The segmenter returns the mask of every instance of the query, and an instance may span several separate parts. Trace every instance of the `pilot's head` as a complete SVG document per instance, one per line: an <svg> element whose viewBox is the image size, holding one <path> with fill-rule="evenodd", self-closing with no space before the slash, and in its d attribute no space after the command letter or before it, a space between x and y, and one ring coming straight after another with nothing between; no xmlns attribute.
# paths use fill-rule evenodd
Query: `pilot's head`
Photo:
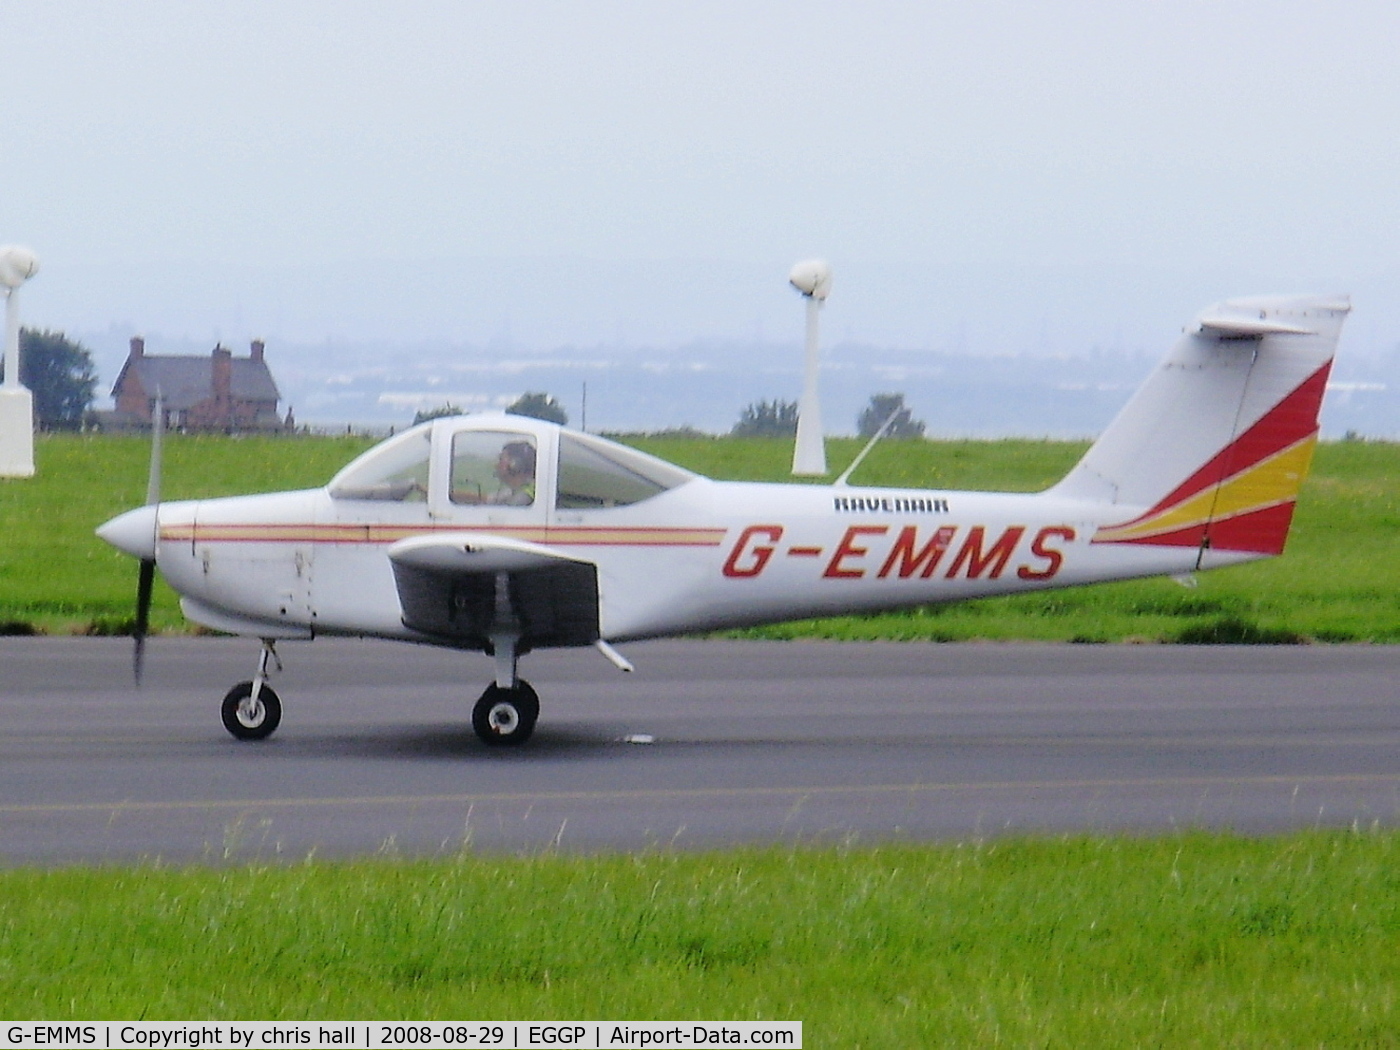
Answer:
<svg viewBox="0 0 1400 1050"><path fill-rule="evenodd" d="M513 441L504 445L499 456L496 472L499 478L516 478L533 479L536 468L536 452L534 446L525 441Z"/></svg>

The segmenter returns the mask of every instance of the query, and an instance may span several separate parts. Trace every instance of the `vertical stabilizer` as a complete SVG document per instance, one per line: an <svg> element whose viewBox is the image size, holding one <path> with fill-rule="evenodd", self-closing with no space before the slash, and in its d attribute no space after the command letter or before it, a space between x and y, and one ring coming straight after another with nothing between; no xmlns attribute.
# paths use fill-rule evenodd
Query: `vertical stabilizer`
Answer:
<svg viewBox="0 0 1400 1050"><path fill-rule="evenodd" d="M1177 344L1072 471L1052 491L1057 495L1123 506L1123 520L1099 529L1092 542L1199 548L1205 568L1209 550L1265 555L1282 553L1297 496L1317 440L1318 416L1341 327L1351 305L1344 297L1273 297L1234 300L1213 306L1193 321Z"/></svg>

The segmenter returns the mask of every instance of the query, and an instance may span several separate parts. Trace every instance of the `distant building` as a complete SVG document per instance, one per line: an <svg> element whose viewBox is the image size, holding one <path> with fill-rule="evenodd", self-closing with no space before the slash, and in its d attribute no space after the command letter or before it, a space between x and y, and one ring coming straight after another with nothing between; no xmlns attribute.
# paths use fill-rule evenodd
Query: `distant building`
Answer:
<svg viewBox="0 0 1400 1050"><path fill-rule="evenodd" d="M162 396L166 426L176 430L229 432L278 431L288 428L291 414L284 421L277 412L280 395L264 357L264 342L253 340L248 358L235 358L230 350L217 345L209 356L146 356L143 338L137 337L130 340L130 352L112 390L116 409L101 422L117 428L150 426L158 390Z"/></svg>

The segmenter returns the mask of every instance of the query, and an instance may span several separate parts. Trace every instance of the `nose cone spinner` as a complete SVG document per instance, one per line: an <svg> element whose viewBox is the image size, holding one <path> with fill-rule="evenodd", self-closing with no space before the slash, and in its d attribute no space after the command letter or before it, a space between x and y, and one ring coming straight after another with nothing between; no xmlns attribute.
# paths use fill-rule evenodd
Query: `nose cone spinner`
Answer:
<svg viewBox="0 0 1400 1050"><path fill-rule="evenodd" d="M124 553L143 560L155 559L157 534L157 505L146 505L126 512L106 522L95 531L98 537Z"/></svg>

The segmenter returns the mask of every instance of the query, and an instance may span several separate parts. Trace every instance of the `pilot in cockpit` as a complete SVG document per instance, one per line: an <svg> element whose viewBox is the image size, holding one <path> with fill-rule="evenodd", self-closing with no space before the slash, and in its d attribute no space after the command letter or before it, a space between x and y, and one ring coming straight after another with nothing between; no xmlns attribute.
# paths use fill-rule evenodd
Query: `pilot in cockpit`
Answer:
<svg viewBox="0 0 1400 1050"><path fill-rule="evenodd" d="M488 503L502 505L527 506L533 504L535 497L536 465L536 451L531 443L524 441L512 441L502 447L493 473L502 486L489 498Z"/></svg>

